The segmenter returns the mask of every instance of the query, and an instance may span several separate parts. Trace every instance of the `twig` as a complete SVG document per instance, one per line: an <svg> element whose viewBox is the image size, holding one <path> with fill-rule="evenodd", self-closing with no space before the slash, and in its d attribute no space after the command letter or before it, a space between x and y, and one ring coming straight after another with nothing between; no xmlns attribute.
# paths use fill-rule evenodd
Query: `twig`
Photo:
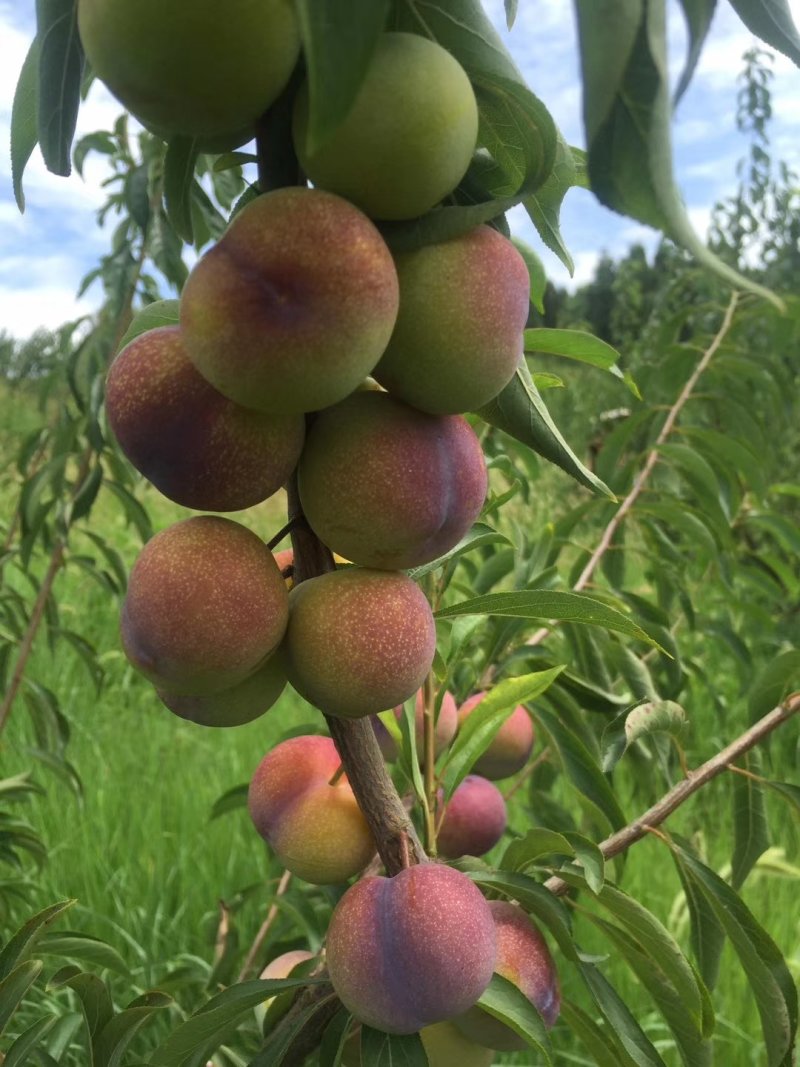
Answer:
<svg viewBox="0 0 800 1067"><path fill-rule="evenodd" d="M274 899L261 926L258 931L250 948L237 979L237 982L243 982L252 970L257 956L277 916L279 909L278 900L284 895L288 888L292 877L291 872L285 869L279 881Z"/></svg>
<svg viewBox="0 0 800 1067"><path fill-rule="evenodd" d="M740 295L733 291L719 329L695 367L669 411L663 426L648 456L631 489L605 528L597 545L572 588L573 592L580 592L589 584L599 564L611 546L615 534L643 491L659 459L659 449L673 431L679 415L690 398L697 383L721 345L731 326ZM536 631L526 642L526 646L538 646L549 634L551 628L546 626Z"/></svg>
<svg viewBox="0 0 800 1067"><path fill-rule="evenodd" d="M295 521L294 519L289 519L273 537L268 540L267 547L271 552L288 534L290 534Z"/></svg>
<svg viewBox="0 0 800 1067"><path fill-rule="evenodd" d="M721 773L729 769L732 763L763 740L769 734L800 711L800 691L788 697L784 703L776 707L725 748L680 782L661 799L636 820L604 840L599 846L604 858L609 859L621 853L661 824L692 795ZM556 876L549 879L544 883L545 887L557 896L565 894L569 888L566 882Z"/></svg>

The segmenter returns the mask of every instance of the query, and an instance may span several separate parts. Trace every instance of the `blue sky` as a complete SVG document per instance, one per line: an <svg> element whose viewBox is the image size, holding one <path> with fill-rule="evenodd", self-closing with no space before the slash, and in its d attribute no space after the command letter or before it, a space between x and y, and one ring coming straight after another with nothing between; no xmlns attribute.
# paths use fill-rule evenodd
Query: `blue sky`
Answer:
<svg viewBox="0 0 800 1067"><path fill-rule="evenodd" d="M83 273L92 268L109 245L110 233L95 226L95 213L104 198L101 182L106 175L101 159L89 159L83 182L76 174L66 180L47 174L37 150L25 173L26 213L20 217L13 199L8 153L0 154L0 328L22 338L40 325L53 326L95 308L101 296L95 287L79 302L74 296ZM712 32L691 87L681 103L674 126L675 160L679 183L696 229L705 233L712 204L735 186L735 163L747 147L735 129L735 90L743 53L754 41L725 0L719 0ZM520 0L517 21L511 33L506 33L502 0L486 0L484 4L534 91L543 98L570 143L583 145L577 47L570 0ZM540 251L549 276L558 284L576 284L588 280L602 251L618 254L637 240L652 248L657 238L653 231L603 209L583 190L572 190L562 212L562 230L576 262L576 274L572 282L557 260L540 244L521 210L512 212L512 227ZM7 146L14 85L34 30L33 0L0 0L0 141ZM800 72L781 56L775 59L773 152L800 172ZM96 83L79 115L78 135L111 126L121 108L102 87ZM669 0L670 34L673 74L679 71L686 44L684 25L676 0ZM796 22L800 22L800 0L789 0Z"/></svg>

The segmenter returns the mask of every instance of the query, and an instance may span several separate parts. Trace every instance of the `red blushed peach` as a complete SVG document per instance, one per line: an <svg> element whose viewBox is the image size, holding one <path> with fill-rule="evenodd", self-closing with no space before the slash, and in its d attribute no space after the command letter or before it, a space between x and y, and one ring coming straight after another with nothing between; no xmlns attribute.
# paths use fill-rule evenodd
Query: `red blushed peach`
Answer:
<svg viewBox="0 0 800 1067"><path fill-rule="evenodd" d="M456 733L458 725L457 708L454 697L448 692L444 693L435 727L435 753L436 757L450 745ZM415 699L415 736L418 755L421 761L424 756L424 690L419 690ZM396 745L383 724L376 718L372 722L384 757L388 761L394 761L398 754ZM399 723L403 713L402 705L393 710Z"/></svg>
<svg viewBox="0 0 800 1067"><path fill-rule="evenodd" d="M327 960L331 981L344 1006L361 1022L388 1033L410 1033L461 1014L477 1001L490 981L496 957L496 934L490 908L473 882L461 872L433 863L426 863L403 870L392 878L365 877L343 895L333 914L327 935Z"/></svg>
<svg viewBox="0 0 800 1067"><path fill-rule="evenodd" d="M489 906L496 926L498 950L495 971L516 985L537 1009L547 1027L553 1027L560 1010L560 987L555 965L546 942L532 921L518 905L503 901L490 901ZM527 1045L520 1037L497 1019L476 1006L454 1021L461 1033L470 1040L499 1051L523 1050Z"/></svg>
<svg viewBox="0 0 800 1067"><path fill-rule="evenodd" d="M252 674L275 650L285 631L288 618L288 593L271 552L254 533L234 521L220 517L201 516L182 521L156 534L147 544L133 566L121 618L122 643L130 662L159 688L174 694L203 695L231 688Z"/></svg>
<svg viewBox="0 0 800 1067"><path fill-rule="evenodd" d="M291 950L275 958L264 968L259 977L263 979L287 979L297 967L306 962L315 959L314 954L306 950ZM256 1019L261 1027L267 1011L275 1000L275 997L269 997L255 1008Z"/></svg>
<svg viewBox="0 0 800 1067"><path fill-rule="evenodd" d="M474 772L490 780L503 779L514 775L524 767L531 753L534 741L534 731L530 716L523 705L519 705L501 727L490 745L474 766ZM479 692L469 697L458 710L459 727L469 714L486 696L486 692Z"/></svg>
<svg viewBox="0 0 800 1067"><path fill-rule="evenodd" d="M458 786L445 809L437 836L438 852L447 859L455 859L466 855L481 856L490 851L502 837L507 823L507 814L505 801L499 790L489 781L476 775L470 775Z"/></svg>
<svg viewBox="0 0 800 1067"><path fill-rule="evenodd" d="M374 367L385 348L394 325L398 304L398 283L391 254L374 224L347 200L321 190L293 187L279 189L256 198L237 214L217 245L204 255L191 272L181 298L180 319L188 354L200 373L224 395L246 407L282 414L315 411L335 403L356 389Z"/></svg>
<svg viewBox="0 0 800 1067"><path fill-rule="evenodd" d="M430 607L420 588L404 574L350 567L301 582L290 593L290 620L281 654L289 681L305 699L327 713L353 719L388 709L409 698L422 684L432 664L435 648L435 625Z"/></svg>
<svg viewBox="0 0 800 1067"><path fill-rule="evenodd" d="M459 416L435 416L422 413L382 392L359 392L320 414L311 426L298 469L298 485L304 512L315 534L334 551L361 566L400 570L424 564L447 552L468 532L483 506L487 489L487 473L480 443L468 422Z"/></svg>
<svg viewBox="0 0 800 1067"><path fill-rule="evenodd" d="M299 736L280 743L263 758L251 781L247 805L255 827L287 869L302 879L319 885L340 883L355 875L369 863L375 852L374 840L344 774L332 786L330 782L340 767L340 760L333 741L327 737Z"/></svg>
<svg viewBox="0 0 800 1067"><path fill-rule="evenodd" d="M233 687L216 693L190 696L159 690L158 695L167 708L179 717L203 726L214 727L233 727L251 722L269 710L277 701L286 686L286 678L279 656L273 655L251 675Z"/></svg>
<svg viewBox="0 0 800 1067"><path fill-rule="evenodd" d="M193 366L186 353L180 327L162 327L140 334L116 356L109 372L106 390L106 408L111 428L127 458L161 493L178 504L199 510L232 511L252 507L275 493L288 480L301 454L305 431L302 415L264 415L235 404L212 387Z"/></svg>

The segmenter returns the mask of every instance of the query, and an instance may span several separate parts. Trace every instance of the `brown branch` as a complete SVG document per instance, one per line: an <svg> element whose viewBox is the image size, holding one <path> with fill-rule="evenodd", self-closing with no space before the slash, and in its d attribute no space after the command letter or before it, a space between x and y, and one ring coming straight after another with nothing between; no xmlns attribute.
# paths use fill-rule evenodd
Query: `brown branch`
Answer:
<svg viewBox="0 0 800 1067"><path fill-rule="evenodd" d="M604 858L610 859L626 850L662 823L690 797L714 778L729 769L729 765L754 747L773 731L800 711L800 691L788 697L785 702L772 710L725 748L680 782L661 799L636 820L604 840L599 846ZM545 887L558 896L565 894L570 887L559 877L552 877L544 883Z"/></svg>
<svg viewBox="0 0 800 1067"><path fill-rule="evenodd" d="M629 492L605 528L597 545L572 588L573 592L580 592L588 586L601 561L611 546L615 534L645 488L659 458L659 449L674 430L678 417L689 400L699 379L709 365L731 327L740 295L734 291L727 307L719 329L695 367L669 411L663 426ZM545 626L536 631L525 643L529 646L537 646L550 634L550 627Z"/></svg>
<svg viewBox="0 0 800 1067"><path fill-rule="evenodd" d="M278 900L284 895L288 888L292 877L291 872L285 870L280 879L276 891L275 897L262 924L257 933L245 959L237 979L237 983L245 980L253 968L257 956L278 914L279 909Z"/></svg>

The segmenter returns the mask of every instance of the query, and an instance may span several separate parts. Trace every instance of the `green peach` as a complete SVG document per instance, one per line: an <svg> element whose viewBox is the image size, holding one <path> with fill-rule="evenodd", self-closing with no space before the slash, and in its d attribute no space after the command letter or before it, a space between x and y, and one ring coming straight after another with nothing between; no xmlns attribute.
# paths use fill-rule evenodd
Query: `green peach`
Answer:
<svg viewBox="0 0 800 1067"><path fill-rule="evenodd" d="M294 140L300 163L315 185L341 194L361 207L370 216L382 219L408 219L424 214L450 193L464 176L475 150L478 128L478 111L474 93L464 69L446 49L425 37L404 33L386 33L380 38L360 90L346 118L320 146L308 144L309 92L307 84L299 91L294 113Z"/></svg>

